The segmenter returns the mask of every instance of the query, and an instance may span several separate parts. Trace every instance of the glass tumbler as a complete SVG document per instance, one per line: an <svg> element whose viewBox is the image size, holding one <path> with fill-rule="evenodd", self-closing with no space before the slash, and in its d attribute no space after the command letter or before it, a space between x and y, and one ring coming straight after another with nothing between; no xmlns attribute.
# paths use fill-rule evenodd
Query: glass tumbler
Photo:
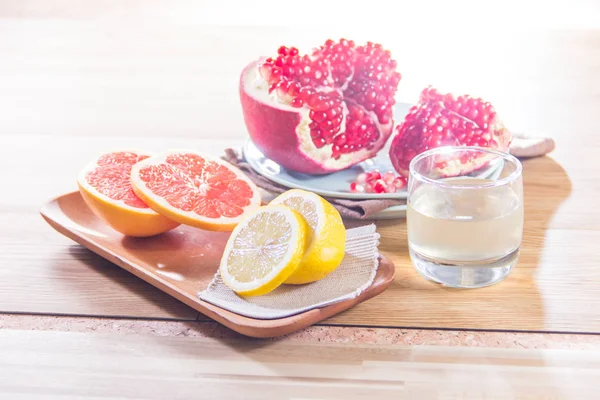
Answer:
<svg viewBox="0 0 600 400"><path fill-rule="evenodd" d="M497 283L507 276L517 261L522 240L524 215L523 200L522 165L514 156L498 151L476 147L450 147L437 148L421 153L412 160L409 168L407 226L410 257L418 272L426 278L449 287L462 288L478 288Z"/></svg>

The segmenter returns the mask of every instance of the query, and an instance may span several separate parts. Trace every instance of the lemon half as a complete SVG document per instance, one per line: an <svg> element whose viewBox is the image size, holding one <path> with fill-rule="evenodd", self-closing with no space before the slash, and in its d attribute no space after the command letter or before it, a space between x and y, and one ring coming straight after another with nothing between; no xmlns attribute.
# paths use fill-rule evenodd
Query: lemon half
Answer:
<svg viewBox="0 0 600 400"><path fill-rule="evenodd" d="M341 263L345 255L346 231L342 219L338 211L328 202L320 196L314 193L297 189L292 189L280 195L271 201L270 205L284 205L296 211L303 216L309 226L309 240L307 249L298 269L283 282L289 284L302 284L316 281L322 279L337 268Z"/></svg>
<svg viewBox="0 0 600 400"><path fill-rule="evenodd" d="M290 208L281 205L262 207L248 215L233 231L227 243L220 264L220 273L225 284L238 294L244 296L255 296L269 293L280 285L294 273L299 266L307 247L307 237L310 231L305 219Z"/></svg>

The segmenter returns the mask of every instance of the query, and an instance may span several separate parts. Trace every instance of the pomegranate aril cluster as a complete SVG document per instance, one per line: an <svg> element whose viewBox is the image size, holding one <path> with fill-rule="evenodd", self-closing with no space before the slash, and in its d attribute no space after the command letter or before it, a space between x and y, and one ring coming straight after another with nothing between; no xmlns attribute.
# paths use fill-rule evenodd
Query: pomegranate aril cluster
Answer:
<svg viewBox="0 0 600 400"><path fill-rule="evenodd" d="M354 70L354 77L349 83L344 95L354 99L358 103L365 107L366 110L375 112L380 123L385 124L389 123L392 119L392 108L395 103L394 96L402 76L396 70L397 64L395 60L391 59L391 55L389 51L383 49L381 45L369 42L367 45L359 47L357 51L359 55Z"/></svg>
<svg viewBox="0 0 600 400"><path fill-rule="evenodd" d="M350 40L341 39L338 43L330 39L326 41L325 45L314 51L312 56L323 56L327 59L331 69L332 77L336 86L339 87L343 85L353 73L353 66L356 54L356 50L354 42Z"/></svg>
<svg viewBox="0 0 600 400"><path fill-rule="evenodd" d="M259 72L269 85L269 93L275 92L278 98L295 108L309 108L311 122L309 126L311 139L316 149L331 145L331 156L338 160L342 155L357 152L364 148L371 149L381 137L380 128L376 123L387 124L392 123L394 96L401 77L395 70L398 65L391 58L390 52L383 49L381 45L370 42L363 46L356 46L352 40L342 39L338 41L327 40L324 45L314 50L311 55L300 55L297 48L281 46L278 50L277 58L268 58L259 65Z"/></svg>
<svg viewBox="0 0 600 400"><path fill-rule="evenodd" d="M376 126L371 119L362 109L348 102L348 113L346 117L346 129L344 133L339 135L334 138L334 144L332 148L332 157L337 159L343 154L352 153L363 148L371 149L373 145L380 137L380 133Z"/></svg>
<svg viewBox="0 0 600 400"><path fill-rule="evenodd" d="M299 55L298 49L293 47L289 48L283 46L279 48L277 58L268 58L260 65L259 70L264 79L269 83L273 85L282 80L289 80L297 82L304 86L330 86L329 73L329 67L325 61L317 59L312 59L307 55Z"/></svg>
<svg viewBox="0 0 600 400"><path fill-rule="evenodd" d="M455 98L451 93L446 94L442 94L436 89L432 87L428 87L421 92L421 102L435 102L442 103L448 109L473 122L483 130L487 130L491 121L496 117L496 113L494 107L487 101L467 95L462 95Z"/></svg>
<svg viewBox="0 0 600 400"><path fill-rule="evenodd" d="M428 87L422 91L419 103L411 108L403 123L396 127L398 137L402 137L402 145L396 145L393 150L401 168L407 170L411 160L419 153L442 146L471 146L490 147L494 148L498 145L492 125L496 117L496 112L489 102L466 95L455 97L451 94L442 94L436 88ZM463 164L469 161L466 156L460 160Z"/></svg>
<svg viewBox="0 0 600 400"><path fill-rule="evenodd" d="M358 175L356 180L350 183L350 191L356 193L375 193L379 194L386 193L395 193L406 187L407 181L405 177L397 175L391 171L386 172L382 174L378 171L372 171L370 172L364 172Z"/></svg>
<svg viewBox="0 0 600 400"><path fill-rule="evenodd" d="M343 108L341 96L336 92L330 93L315 93L306 98L306 102L311 108L309 115L312 121L309 125L310 131L310 135L314 145L318 148L334 143L334 136L339 133L343 117Z"/></svg>

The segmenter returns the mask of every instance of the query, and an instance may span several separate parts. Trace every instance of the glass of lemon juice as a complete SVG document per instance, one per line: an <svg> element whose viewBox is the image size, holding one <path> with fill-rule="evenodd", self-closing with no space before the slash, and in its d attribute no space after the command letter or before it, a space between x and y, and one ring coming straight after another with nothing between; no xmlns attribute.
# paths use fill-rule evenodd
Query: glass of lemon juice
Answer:
<svg viewBox="0 0 600 400"><path fill-rule="evenodd" d="M522 165L518 159L506 153L478 147L440 147L420 154L411 161L408 194L407 225L410 257L418 272L428 279L450 287L463 288L476 288L491 285L505 278L517 261L522 240L524 215L523 202Z"/></svg>

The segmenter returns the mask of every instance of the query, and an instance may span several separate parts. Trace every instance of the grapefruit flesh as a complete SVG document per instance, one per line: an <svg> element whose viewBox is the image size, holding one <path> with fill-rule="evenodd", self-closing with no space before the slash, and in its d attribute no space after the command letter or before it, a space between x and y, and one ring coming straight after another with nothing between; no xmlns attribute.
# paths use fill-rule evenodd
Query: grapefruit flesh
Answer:
<svg viewBox="0 0 600 400"><path fill-rule="evenodd" d="M231 231L250 212L260 206L261 200L258 188L237 168L226 162L208 155L191 151L173 151L148 158L136 164L131 170L131 184L136 195L157 212L183 224L214 231Z"/></svg>
<svg viewBox="0 0 600 400"><path fill-rule="evenodd" d="M96 215L115 230L127 236L144 237L156 235L177 227L180 224L157 213L150 208L133 192L130 182L130 173L133 166L138 162L149 157L149 155L133 151L119 151L100 155L97 159L88 164L81 172L78 178L78 187L84 201Z"/></svg>

